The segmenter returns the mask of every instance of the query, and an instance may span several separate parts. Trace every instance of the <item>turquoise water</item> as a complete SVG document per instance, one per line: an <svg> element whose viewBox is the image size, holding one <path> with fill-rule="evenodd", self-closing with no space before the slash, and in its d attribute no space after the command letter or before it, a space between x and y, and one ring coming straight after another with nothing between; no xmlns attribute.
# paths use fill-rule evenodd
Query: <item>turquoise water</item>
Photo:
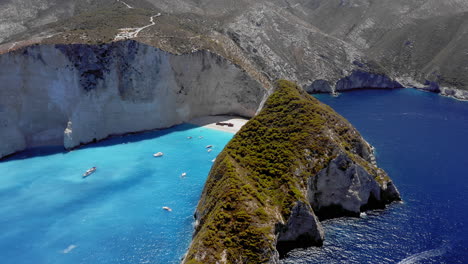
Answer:
<svg viewBox="0 0 468 264"><path fill-rule="evenodd" d="M400 190L404 203L391 205L387 210L370 212L362 218L344 218L325 221L326 240L322 248L312 248L294 251L283 263L398 263L407 264L412 263L437 264L468 263L468 103L411 89L399 90L368 90L343 93L337 98L327 95L317 95L316 97L333 108L349 120L376 149L377 161L388 173Z"/></svg>
<svg viewBox="0 0 468 264"><path fill-rule="evenodd" d="M234 134L183 124L170 129L154 132L111 139L67 153L57 152L58 148L44 148L22 153L0 163L0 264L81 263L179 263L190 242L194 211L213 160ZM92 166L97 166L97 171L85 179L80 176ZM164 153L163 157L155 158L151 155L160 151ZM213 145L213 152L207 153L206 145ZM172 212L162 210L163 205L172 208ZM185 172L187 177L180 177Z"/></svg>
<svg viewBox="0 0 468 264"><path fill-rule="evenodd" d="M182 125L167 130L111 139L67 153L60 152L60 148L44 148L22 153L0 163L0 264L82 263L178 263L190 243L194 211L213 159L231 138L233 134L187 125ZM345 218L325 221L326 239L324 247L293 251L282 263L468 263L468 147L468 103L410 89L388 91L360 91L344 93L337 98L326 95L317 95L319 99L331 106L354 124L368 141L376 147L378 164L388 172L401 192L404 203L391 205L387 210L370 212L362 218ZM81 174L94 165L99 169L86 179L81 179ZM161 158L153 158L152 154L160 151L166 154ZM213 152L207 153L205 145L214 145ZM162 210L163 206L172 207L172 213ZM185 179L179 176L184 172L188 173Z"/></svg>

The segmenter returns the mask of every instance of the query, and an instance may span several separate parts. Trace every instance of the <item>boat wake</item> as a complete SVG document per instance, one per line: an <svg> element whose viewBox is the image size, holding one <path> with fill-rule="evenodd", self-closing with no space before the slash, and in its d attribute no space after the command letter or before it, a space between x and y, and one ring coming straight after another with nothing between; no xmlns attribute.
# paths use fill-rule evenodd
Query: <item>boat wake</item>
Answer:
<svg viewBox="0 0 468 264"><path fill-rule="evenodd" d="M64 254L67 254L71 252L71 251L77 247L78 246L72 244L72 245L69 246L61 252Z"/></svg>
<svg viewBox="0 0 468 264"><path fill-rule="evenodd" d="M444 254L448 251L448 248L444 246L440 248L429 250L414 254L398 262L398 264L408 264L423 263L423 261L434 257L440 256Z"/></svg>

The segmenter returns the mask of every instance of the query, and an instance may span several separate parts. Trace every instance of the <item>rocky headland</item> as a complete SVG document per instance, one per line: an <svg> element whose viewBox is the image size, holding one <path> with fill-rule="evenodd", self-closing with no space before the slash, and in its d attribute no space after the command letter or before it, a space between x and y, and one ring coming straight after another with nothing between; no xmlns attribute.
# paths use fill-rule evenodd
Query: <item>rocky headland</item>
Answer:
<svg viewBox="0 0 468 264"><path fill-rule="evenodd" d="M468 101L468 50L468 2L464 0L405 0L383 1L359 0L257 0L140 0L117 1L113 0L19 0L0 2L0 158L31 147L57 145L70 149L114 135L169 127L202 116L231 114L252 118L233 139L217 159L209 176L195 215L197 223L192 243L185 258L184 263L276 263L292 248L319 245L325 240L320 220L343 216L358 216L362 211L378 208L401 198L387 174L376 166L371 147L347 121L305 93L333 93L365 88L386 89L412 87ZM276 79L290 79L299 85L282 80L273 88Z"/></svg>
<svg viewBox="0 0 468 264"><path fill-rule="evenodd" d="M386 173L376 166L371 146L363 139L355 128L329 107L319 102L293 83L288 81L279 81L274 93L269 97L260 113L243 126L233 139L218 157L210 173L195 214L196 222L194 238L182 263L279 263L279 258L295 247L320 246L325 238L320 219L344 216L358 216L362 211L384 207L391 202L400 200L400 194Z"/></svg>

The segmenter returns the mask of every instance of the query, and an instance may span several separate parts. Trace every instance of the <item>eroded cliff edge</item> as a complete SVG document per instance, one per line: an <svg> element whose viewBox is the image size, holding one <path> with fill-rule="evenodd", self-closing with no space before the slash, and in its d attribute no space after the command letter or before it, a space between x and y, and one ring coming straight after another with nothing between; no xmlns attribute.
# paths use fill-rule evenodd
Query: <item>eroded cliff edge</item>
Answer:
<svg viewBox="0 0 468 264"><path fill-rule="evenodd" d="M324 234L319 219L349 215L358 215L362 211L383 207L387 204L400 199L399 193L386 173L375 165L371 147L349 123L330 108L309 95L293 83L286 81L279 81L275 92L270 96L261 112L245 125L218 157L210 173L195 214L196 222L194 237L183 263L278 263L280 256L294 248L321 245L324 239Z"/></svg>
<svg viewBox="0 0 468 264"><path fill-rule="evenodd" d="M121 134L169 127L202 115L232 114L251 117L255 114L266 93L262 85L233 63L213 53L202 51L180 55L175 55L135 41L124 41L98 45L73 44L65 45L35 45L0 55L0 137L3 141L0 145L0 158L26 148L45 145L62 145L66 148L71 148L116 134Z"/></svg>

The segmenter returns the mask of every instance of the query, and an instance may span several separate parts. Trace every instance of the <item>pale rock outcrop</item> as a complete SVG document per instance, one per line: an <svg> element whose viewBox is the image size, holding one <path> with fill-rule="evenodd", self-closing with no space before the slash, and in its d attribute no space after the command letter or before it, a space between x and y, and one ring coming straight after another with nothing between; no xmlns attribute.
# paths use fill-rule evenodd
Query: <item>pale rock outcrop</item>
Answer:
<svg viewBox="0 0 468 264"><path fill-rule="evenodd" d="M322 245L325 237L323 228L313 211L310 205L300 201L298 201L292 209L291 214L286 225L280 225L276 247L281 257L294 248L315 246Z"/></svg>
<svg viewBox="0 0 468 264"><path fill-rule="evenodd" d="M105 138L111 135L165 128L181 123L202 115L232 114L250 117L254 115L266 92L263 86L230 61L204 50L184 55L174 55L150 46L133 41L124 41L103 45L37 45L0 55L0 118L2 139L10 139L0 144L0 158L25 148L44 145L64 145L67 149Z"/></svg>
<svg viewBox="0 0 468 264"><path fill-rule="evenodd" d="M388 89L403 88L404 86L395 80L383 74L369 72L361 70L355 70L350 74L340 79L335 83L325 80L320 79L315 81L310 85L305 87L305 90L309 93L332 93L346 91L350 90L367 88L376 89Z"/></svg>
<svg viewBox="0 0 468 264"><path fill-rule="evenodd" d="M403 88L403 86L397 82L386 76L382 74L371 73L362 71L355 71L351 74L341 79L336 83L335 87L335 91L343 91L356 89L363 88L384 89Z"/></svg>
<svg viewBox="0 0 468 264"><path fill-rule="evenodd" d="M441 87L443 88L440 88L440 94L445 96L452 97L456 99L463 100L468 100L468 91L463 90L454 88Z"/></svg>
<svg viewBox="0 0 468 264"><path fill-rule="evenodd" d="M360 165L350 159L346 154L342 153L332 160L327 167L323 169L315 176L310 178L308 184L308 199L314 210L320 219L326 219L345 215L354 216L359 216L360 212L370 209L382 208L389 202L396 200L400 200L398 191L390 180L380 176L380 185L375 177L371 175Z"/></svg>
<svg viewBox="0 0 468 264"><path fill-rule="evenodd" d="M331 86L329 81L319 79L321 80L316 80L310 85L306 87L305 88L306 92L311 93L331 93L334 91L334 87L332 85Z"/></svg>

